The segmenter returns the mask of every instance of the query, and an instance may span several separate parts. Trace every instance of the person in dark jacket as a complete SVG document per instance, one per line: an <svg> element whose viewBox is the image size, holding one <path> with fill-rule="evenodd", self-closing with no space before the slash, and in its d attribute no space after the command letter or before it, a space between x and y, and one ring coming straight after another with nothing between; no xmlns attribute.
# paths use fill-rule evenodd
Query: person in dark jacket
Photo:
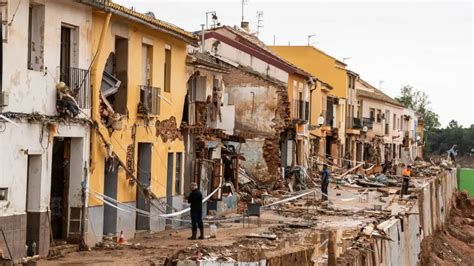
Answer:
<svg viewBox="0 0 474 266"><path fill-rule="evenodd" d="M328 190L329 180L330 174L328 168L326 164L324 164L323 167L322 178L321 183L322 201L327 201L328 197Z"/></svg>
<svg viewBox="0 0 474 266"><path fill-rule="evenodd" d="M204 239L204 228L202 220L202 198L203 200L202 194L198 188L196 183L192 182L194 183L191 183L191 192L188 198L188 202L191 206L190 205L191 212L192 232L192 236L187 239L194 240L195 240L197 236L197 228L199 227L200 232L200 236L199 239Z"/></svg>

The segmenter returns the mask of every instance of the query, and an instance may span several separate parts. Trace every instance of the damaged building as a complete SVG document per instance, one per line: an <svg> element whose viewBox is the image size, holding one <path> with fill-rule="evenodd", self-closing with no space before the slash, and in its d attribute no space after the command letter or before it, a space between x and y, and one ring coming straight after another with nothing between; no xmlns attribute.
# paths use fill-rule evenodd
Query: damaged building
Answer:
<svg viewBox="0 0 474 266"><path fill-rule="evenodd" d="M90 119L89 121L91 86L89 68L92 61L90 33L92 29L92 13L91 8L73 1L0 1L0 16L11 23L2 23L2 44L0 52L1 77L0 92L0 227L5 237L0 242L0 248L5 256L16 261L28 255L47 255L51 243L80 242L84 219L83 212L84 202L83 183L89 176Z"/></svg>
<svg viewBox="0 0 474 266"><path fill-rule="evenodd" d="M235 125L233 135L239 139L244 139L245 142L228 141L229 144L246 158L242 163L243 168L260 183L273 184L283 174L281 168L307 165L304 157L309 146L308 131L310 89L315 85L312 75L287 62L268 49L266 45L253 35L248 32L248 28L240 29L236 27L223 26L207 30L204 36L205 40L204 45L205 49L229 67L230 73L224 75L223 79L226 87L226 97L224 106L231 105L235 106Z"/></svg>
<svg viewBox="0 0 474 266"><path fill-rule="evenodd" d="M103 240L102 236L123 234L125 239L130 239L140 232L158 231L176 226L180 223L162 216L183 208L184 143L180 129L187 82L186 67L187 45L196 45L196 39L192 34L172 25L157 19L151 13L144 15L109 1L83 1L83 3L93 8L92 17L92 53L96 55L91 69L92 81L92 118L94 125L91 135L91 164L89 186L87 244L92 245Z"/></svg>
<svg viewBox="0 0 474 266"><path fill-rule="evenodd" d="M328 162L332 164L341 164L344 155L345 143L346 106L347 92L347 83L346 64L335 58L312 46L269 46L273 51L281 57L318 78L322 86L312 94L311 109L311 115L310 133L312 146L309 151L313 152L307 156L312 160L310 161L321 162Z"/></svg>
<svg viewBox="0 0 474 266"><path fill-rule="evenodd" d="M236 152L235 146L229 145L227 141L235 141L240 143L241 139L233 137L235 113L235 106L227 102L228 96L222 75L230 74L230 70L218 59L208 53L195 50L187 57L187 68L188 78L186 99L183 108L183 116L181 127L185 145L184 186L184 191L186 195L190 193L190 186L191 182L199 183L200 191L206 196L224 184L228 184L220 191L214 195L204 209L204 215L213 210L218 214L232 208L236 208L237 200L235 193L238 189L238 181L240 166L240 161L244 159L242 155Z"/></svg>

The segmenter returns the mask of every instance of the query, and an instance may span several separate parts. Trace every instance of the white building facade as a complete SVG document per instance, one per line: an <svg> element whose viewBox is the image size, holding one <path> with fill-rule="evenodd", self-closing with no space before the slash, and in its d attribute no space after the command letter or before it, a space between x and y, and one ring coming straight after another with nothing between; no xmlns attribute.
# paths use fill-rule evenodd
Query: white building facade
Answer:
<svg viewBox="0 0 474 266"><path fill-rule="evenodd" d="M92 12L90 8L73 1L47 0L4 0L0 8L3 24L2 29L1 66L0 111L0 219L13 260L17 261L27 255L47 255L51 238L72 241L79 240L83 222L82 211L84 196L81 188L87 184L89 169L90 126L88 120L90 113L90 81L89 68L92 60L91 41ZM57 86L62 81L67 86L76 102L58 100ZM7 250L4 241L0 241L0 248L5 256ZM58 106L66 111L60 115L57 110Z"/></svg>

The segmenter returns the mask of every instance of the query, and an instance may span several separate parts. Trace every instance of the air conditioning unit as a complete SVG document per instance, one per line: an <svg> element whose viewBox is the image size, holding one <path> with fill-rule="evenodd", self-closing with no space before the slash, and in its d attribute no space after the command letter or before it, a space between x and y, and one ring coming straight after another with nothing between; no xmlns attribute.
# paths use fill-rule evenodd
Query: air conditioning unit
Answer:
<svg viewBox="0 0 474 266"><path fill-rule="evenodd" d="M0 107L8 106L9 102L9 94L6 92L1 92L0 95Z"/></svg>

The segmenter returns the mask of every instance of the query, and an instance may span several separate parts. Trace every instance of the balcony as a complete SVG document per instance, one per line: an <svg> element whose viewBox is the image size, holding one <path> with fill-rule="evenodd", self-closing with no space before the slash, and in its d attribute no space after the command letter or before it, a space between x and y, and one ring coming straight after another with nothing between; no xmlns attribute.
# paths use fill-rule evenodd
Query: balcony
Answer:
<svg viewBox="0 0 474 266"><path fill-rule="evenodd" d="M374 119L372 118L367 118L365 117L361 119L361 127L363 128L365 126L369 129L373 129L373 127Z"/></svg>
<svg viewBox="0 0 474 266"><path fill-rule="evenodd" d="M85 109L90 109L91 88L90 75L90 70L71 67L61 67L60 70L60 81L64 82L70 89L72 93L72 95L76 100L80 108Z"/></svg>
<svg viewBox="0 0 474 266"><path fill-rule="evenodd" d="M160 97L161 89L156 87L153 87L145 85L141 85L139 86L140 94L140 101L138 105L138 114L145 115L159 115L160 113L160 102L161 98Z"/></svg>

